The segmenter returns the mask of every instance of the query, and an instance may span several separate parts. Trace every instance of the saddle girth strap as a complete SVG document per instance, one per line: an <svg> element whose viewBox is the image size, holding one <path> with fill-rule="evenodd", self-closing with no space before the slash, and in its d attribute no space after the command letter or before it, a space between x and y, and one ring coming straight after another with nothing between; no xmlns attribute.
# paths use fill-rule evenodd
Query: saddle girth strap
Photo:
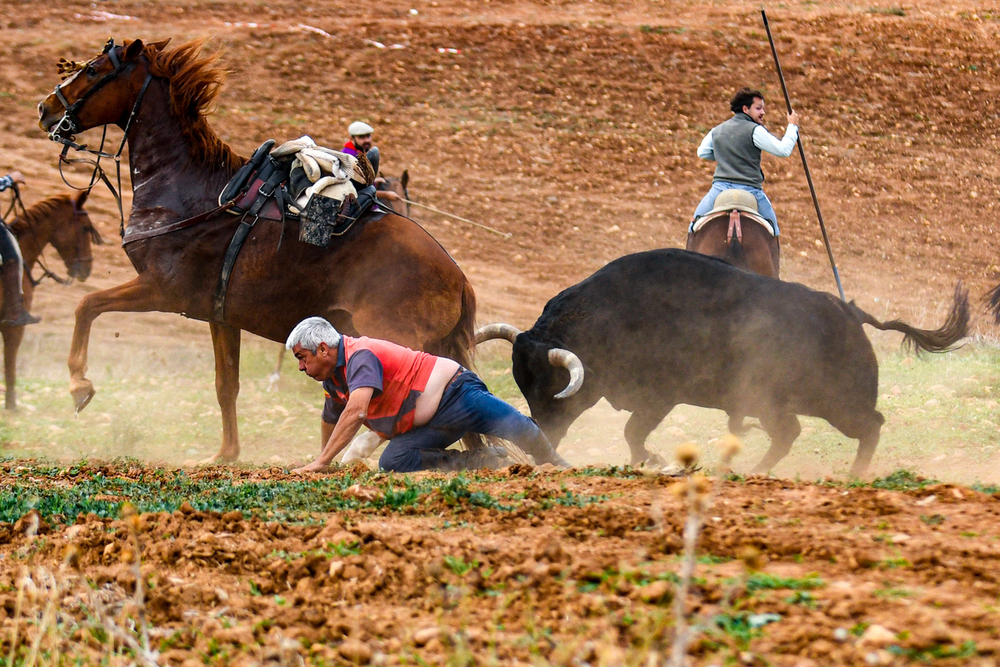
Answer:
<svg viewBox="0 0 1000 667"><path fill-rule="evenodd" d="M225 304L229 281L237 258L246 239L257 220L255 209L259 210L265 199L261 198L255 204L254 208L243 215L235 233L226 251L216 290L213 299L213 319L223 324L225 316Z"/></svg>

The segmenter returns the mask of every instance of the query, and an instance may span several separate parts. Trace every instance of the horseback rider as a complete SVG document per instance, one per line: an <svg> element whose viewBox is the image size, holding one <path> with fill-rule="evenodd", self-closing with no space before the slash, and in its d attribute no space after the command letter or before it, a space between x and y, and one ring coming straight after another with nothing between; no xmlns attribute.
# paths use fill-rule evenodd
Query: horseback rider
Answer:
<svg viewBox="0 0 1000 667"><path fill-rule="evenodd" d="M764 128L765 102L761 91L743 87L730 100L730 108L735 116L713 128L704 138L698 148L697 154L700 158L717 161L711 189L697 207L689 231L693 230L695 221L713 209L716 198L721 192L730 189L740 189L752 193L757 201L758 213L772 223L775 237L779 235L776 217L770 201L763 190L764 176L761 167L761 151L780 157L789 157L798 139L798 114L793 111L786 116L788 124L782 139L778 139Z"/></svg>
<svg viewBox="0 0 1000 667"><path fill-rule="evenodd" d="M15 326L21 326L40 322L40 318L33 316L26 311L24 304L23 285L24 267L19 244L4 220L0 219L0 257L2 264L0 271L0 280L3 292L3 303L0 312L0 324ZM13 186L27 183L21 171L14 171L7 175L0 177L0 193Z"/></svg>
<svg viewBox="0 0 1000 667"><path fill-rule="evenodd" d="M377 186L383 179L379 174L379 165L380 155L378 147L373 145L373 127L361 121L355 121L349 125L348 130L350 138L344 145L343 152L356 156L360 153L365 153L375 172L376 197L383 200L394 201L401 199L395 192L379 190ZM359 187L359 201L362 191Z"/></svg>

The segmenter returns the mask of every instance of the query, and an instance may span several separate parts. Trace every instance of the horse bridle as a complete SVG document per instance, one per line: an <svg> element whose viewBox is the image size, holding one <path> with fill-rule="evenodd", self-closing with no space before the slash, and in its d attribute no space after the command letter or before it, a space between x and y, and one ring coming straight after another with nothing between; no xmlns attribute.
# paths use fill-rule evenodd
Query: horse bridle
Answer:
<svg viewBox="0 0 1000 667"><path fill-rule="evenodd" d="M107 55L115 69L106 74L74 102L70 104L61 89L68 81L63 81L55 87L54 94L64 106L64 115L49 133L49 139L64 146L59 158L59 172L65 184L73 189L90 191L98 180L102 180L109 189L117 204L120 215L120 236L124 237L124 216L121 195L121 155L127 142L130 128L136 116L152 77L152 72L148 73L134 103L124 129L124 134L117 152L112 154L103 151L107 133L107 124L103 129L100 148L95 150L74 142L76 134L83 131L77 112L88 98L119 76L128 66L118 55L113 38L107 41L101 55ZM69 183L63 171L64 164L92 164L94 168L88 187L79 188ZM115 161L117 189L113 186L100 162L101 158L109 158ZM96 160L85 158L68 159L67 154L71 147L80 152L85 152L97 156ZM93 58L77 72L84 70L98 58Z"/></svg>

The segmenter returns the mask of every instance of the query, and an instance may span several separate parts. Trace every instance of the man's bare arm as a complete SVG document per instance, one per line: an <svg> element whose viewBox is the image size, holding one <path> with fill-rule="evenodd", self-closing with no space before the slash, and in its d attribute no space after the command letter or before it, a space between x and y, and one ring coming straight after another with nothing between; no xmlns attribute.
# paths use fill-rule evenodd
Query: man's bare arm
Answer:
<svg viewBox="0 0 1000 667"><path fill-rule="evenodd" d="M296 473L318 471L329 465L332 461L352 440L366 419L368 406L375 390L371 387L362 387L351 392L346 405L337 422L333 427L329 437L318 458L305 466L292 471ZM323 431L329 425L324 422Z"/></svg>

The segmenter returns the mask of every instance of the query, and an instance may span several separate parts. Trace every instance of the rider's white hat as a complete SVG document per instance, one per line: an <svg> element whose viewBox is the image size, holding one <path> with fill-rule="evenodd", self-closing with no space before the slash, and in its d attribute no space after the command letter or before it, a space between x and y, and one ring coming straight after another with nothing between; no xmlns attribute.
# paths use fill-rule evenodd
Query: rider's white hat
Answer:
<svg viewBox="0 0 1000 667"><path fill-rule="evenodd" d="M373 133L373 128L369 125L360 121L355 121L349 125L348 132L350 136L361 136L371 134Z"/></svg>

